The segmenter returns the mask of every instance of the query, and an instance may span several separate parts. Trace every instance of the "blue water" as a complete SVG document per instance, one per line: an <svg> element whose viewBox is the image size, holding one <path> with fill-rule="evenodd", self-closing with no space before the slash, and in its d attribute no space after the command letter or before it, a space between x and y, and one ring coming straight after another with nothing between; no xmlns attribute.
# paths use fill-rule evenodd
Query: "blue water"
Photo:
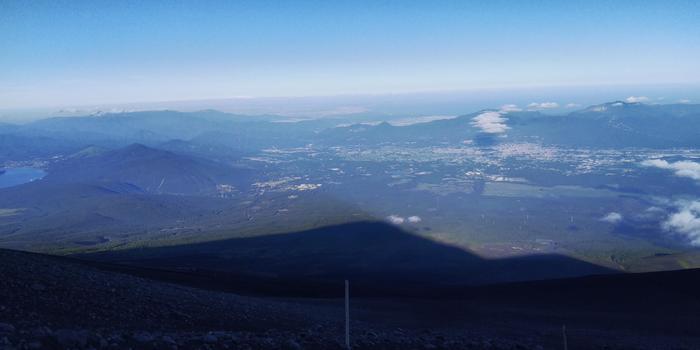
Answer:
<svg viewBox="0 0 700 350"><path fill-rule="evenodd" d="M45 170L34 168L5 168L5 173L0 175L0 188L11 187L43 178L46 174Z"/></svg>

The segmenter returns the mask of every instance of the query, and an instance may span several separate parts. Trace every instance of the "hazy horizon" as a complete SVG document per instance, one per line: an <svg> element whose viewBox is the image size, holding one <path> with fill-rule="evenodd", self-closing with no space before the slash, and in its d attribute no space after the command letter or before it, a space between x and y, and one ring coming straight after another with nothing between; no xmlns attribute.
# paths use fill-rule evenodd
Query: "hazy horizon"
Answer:
<svg viewBox="0 0 700 350"><path fill-rule="evenodd" d="M485 91L550 90L592 87L696 86L700 83L696 60L700 55L700 31L695 21L700 4L688 1L654 2L591 2L573 5L547 1L508 3L441 2L437 4L416 2L325 3L308 1L271 4L215 2L199 4L184 2L146 2L95 3L81 2L5 2L0 5L0 45L9 49L0 58L0 111L72 106L121 105L162 101L188 101L239 98L276 99L282 96L298 98L326 96L406 95ZM645 93L636 91L620 92L604 99L620 99ZM650 99L668 97L660 93ZM675 100L694 98L680 95ZM585 103L574 101L562 101L558 103Z"/></svg>
<svg viewBox="0 0 700 350"><path fill-rule="evenodd" d="M446 91L427 91L411 93L308 96L244 97L181 100L177 101L137 101L107 104L83 104L48 106L39 106L32 108L0 109L0 122L21 123L54 116L78 116L99 113L113 113L152 110L174 110L186 112L211 109L229 113L252 115L274 115L303 118L316 118L358 115L374 115L378 118L390 119L395 118L440 115L460 115L483 109L496 108L506 105L514 105L522 109L538 110L547 113L560 114L611 101L632 101L650 104L698 103L700 99L700 85L693 84L671 85L635 85L579 86L524 88L501 88Z"/></svg>

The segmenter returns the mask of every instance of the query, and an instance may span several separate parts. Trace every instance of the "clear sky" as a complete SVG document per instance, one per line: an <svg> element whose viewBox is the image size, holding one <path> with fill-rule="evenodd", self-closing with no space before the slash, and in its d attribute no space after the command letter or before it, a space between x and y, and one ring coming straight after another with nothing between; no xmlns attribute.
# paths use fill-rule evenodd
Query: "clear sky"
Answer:
<svg viewBox="0 0 700 350"><path fill-rule="evenodd" d="M0 108L11 108L213 98L399 93L483 88L628 84L700 83L700 1L408 1L189 1L20 1L0 0Z"/></svg>

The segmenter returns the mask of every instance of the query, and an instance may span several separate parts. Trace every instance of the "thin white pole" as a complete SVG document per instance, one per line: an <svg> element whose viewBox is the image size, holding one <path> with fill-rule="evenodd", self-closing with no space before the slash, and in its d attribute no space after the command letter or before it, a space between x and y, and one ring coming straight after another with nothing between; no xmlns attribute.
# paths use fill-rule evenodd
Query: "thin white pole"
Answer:
<svg viewBox="0 0 700 350"><path fill-rule="evenodd" d="M562 326L563 342L564 346L564 350L568 350L568 346L566 330L566 326L564 325Z"/></svg>
<svg viewBox="0 0 700 350"><path fill-rule="evenodd" d="M349 311L349 281L345 279L345 335L345 341L346 349L350 349L350 334Z"/></svg>

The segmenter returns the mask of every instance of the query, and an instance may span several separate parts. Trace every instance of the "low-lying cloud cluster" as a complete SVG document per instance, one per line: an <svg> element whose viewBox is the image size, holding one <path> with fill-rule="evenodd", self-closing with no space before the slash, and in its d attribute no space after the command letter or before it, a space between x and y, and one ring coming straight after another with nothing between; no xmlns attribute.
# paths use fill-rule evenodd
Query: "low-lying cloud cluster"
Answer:
<svg viewBox="0 0 700 350"><path fill-rule="evenodd" d="M612 224L616 224L622 221L623 218L621 214L616 212L610 212L605 216L601 218L601 221L607 222Z"/></svg>
<svg viewBox="0 0 700 350"><path fill-rule="evenodd" d="M499 111L500 112L504 113L513 112L518 112L523 110L516 105L514 104L507 104L502 106L501 107Z"/></svg>
<svg viewBox="0 0 700 350"><path fill-rule="evenodd" d="M673 170L675 175L681 177L685 177L690 178L696 180L700 180L700 163L695 162L691 161L685 161L669 162L665 160L661 159L652 159L641 162L643 166L660 168L662 169Z"/></svg>
<svg viewBox="0 0 700 350"><path fill-rule="evenodd" d="M542 102L540 103L535 102L531 103L527 106L528 110L541 110L558 108L559 104L556 102Z"/></svg>
<svg viewBox="0 0 700 350"><path fill-rule="evenodd" d="M405 222L405 218L402 217L397 215L391 215L386 218L390 223L397 225L403 224Z"/></svg>
<svg viewBox="0 0 700 350"><path fill-rule="evenodd" d="M482 132L492 134L497 134L506 132L510 127L506 125L507 119L501 116L505 112L496 111L488 111L480 114L472 119L471 125L480 129Z"/></svg>
<svg viewBox="0 0 700 350"><path fill-rule="evenodd" d="M410 223L418 223L422 221L422 219L418 216L411 216L407 218L407 221Z"/></svg>
<svg viewBox="0 0 700 350"><path fill-rule="evenodd" d="M415 224L420 222L423 220L418 216L410 216L407 218L397 215L390 215L385 219L389 222L395 225L399 225L403 224L407 222L408 223Z"/></svg>
<svg viewBox="0 0 700 350"><path fill-rule="evenodd" d="M668 231L683 235L689 239L691 244L695 246L700 246L700 201L694 200L696 201L686 201L678 203L679 211L676 213L670 215L662 224L663 228Z"/></svg>
<svg viewBox="0 0 700 350"><path fill-rule="evenodd" d="M631 103L639 103L646 102L650 100L648 97L644 96L630 96L624 100L626 101L624 102Z"/></svg>
<svg viewBox="0 0 700 350"><path fill-rule="evenodd" d="M511 112L519 112L524 110L515 104L505 104L500 107L498 111L486 111L473 118L471 125L480 129L483 133L492 134L502 134L511 128L505 123L509 120L503 116Z"/></svg>

